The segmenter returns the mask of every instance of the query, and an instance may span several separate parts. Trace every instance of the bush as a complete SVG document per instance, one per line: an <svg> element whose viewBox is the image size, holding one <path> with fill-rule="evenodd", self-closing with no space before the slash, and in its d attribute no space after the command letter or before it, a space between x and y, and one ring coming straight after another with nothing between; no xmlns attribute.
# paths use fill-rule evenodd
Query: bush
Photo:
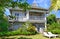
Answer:
<svg viewBox="0 0 60 39"><path fill-rule="evenodd" d="M35 35L37 33L33 31L32 32L28 31L16 30L17 31L12 31L0 32L0 36L9 36L20 35ZM22 31L22 32L21 33L21 31Z"/></svg>
<svg viewBox="0 0 60 39"><path fill-rule="evenodd" d="M31 35L30 32L26 31L25 31L20 34L24 35Z"/></svg>
<svg viewBox="0 0 60 39"><path fill-rule="evenodd" d="M18 35L22 33L18 31L17 31L8 31L4 32L0 32L0 36L7 36Z"/></svg>
<svg viewBox="0 0 60 39"><path fill-rule="evenodd" d="M35 28L37 27L34 26L28 26L27 31L28 31L32 34L36 34L37 32Z"/></svg>
<svg viewBox="0 0 60 39"><path fill-rule="evenodd" d="M56 34L60 34L60 30L56 29L55 30L51 30L52 33Z"/></svg>
<svg viewBox="0 0 60 39"><path fill-rule="evenodd" d="M52 31L51 32L56 34L60 34L60 24L56 23L54 23L50 25L46 25L48 26L48 31Z"/></svg>
<svg viewBox="0 0 60 39"><path fill-rule="evenodd" d="M0 36L6 36L17 35L33 35L37 34L37 31L35 30L35 26L31 26L33 25L29 22L25 22L27 23L24 23L22 27L17 30L13 31L12 31L0 32Z"/></svg>

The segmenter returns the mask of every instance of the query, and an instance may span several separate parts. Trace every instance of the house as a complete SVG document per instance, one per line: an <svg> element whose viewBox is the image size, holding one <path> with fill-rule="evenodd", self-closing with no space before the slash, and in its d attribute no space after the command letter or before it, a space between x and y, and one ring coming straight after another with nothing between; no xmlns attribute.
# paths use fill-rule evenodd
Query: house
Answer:
<svg viewBox="0 0 60 39"><path fill-rule="evenodd" d="M49 10L47 9L38 7L38 2L37 4L36 0L34 0L32 4L31 9L26 11L27 12L23 12L23 10L19 8L11 9L13 8L9 9L11 14L12 15L16 17L14 20L9 20L10 23L14 22L13 27L14 30L18 29L24 22L28 21L32 23L36 28L36 29L39 33L41 30L39 29L46 29L46 22L47 22L46 18L46 14L50 13L49 12Z"/></svg>

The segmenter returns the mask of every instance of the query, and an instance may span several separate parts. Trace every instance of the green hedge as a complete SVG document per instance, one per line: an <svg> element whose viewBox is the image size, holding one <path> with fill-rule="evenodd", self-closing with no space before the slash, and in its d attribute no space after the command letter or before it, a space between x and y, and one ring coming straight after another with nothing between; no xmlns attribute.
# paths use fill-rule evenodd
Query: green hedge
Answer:
<svg viewBox="0 0 60 39"><path fill-rule="evenodd" d="M6 36L17 35L33 35L37 34L37 32L35 28L37 28L30 23L31 22L27 22L23 24L22 27L21 26L18 30L12 31L0 32L0 36ZM27 24L29 25L26 25Z"/></svg>
<svg viewBox="0 0 60 39"><path fill-rule="evenodd" d="M18 31L8 31L4 32L0 32L0 36L8 36L19 35L35 35L37 33L35 32L24 31L22 32Z"/></svg>
<svg viewBox="0 0 60 39"><path fill-rule="evenodd" d="M54 29L56 30L51 30L52 33L56 34L60 34L60 30L58 29Z"/></svg>

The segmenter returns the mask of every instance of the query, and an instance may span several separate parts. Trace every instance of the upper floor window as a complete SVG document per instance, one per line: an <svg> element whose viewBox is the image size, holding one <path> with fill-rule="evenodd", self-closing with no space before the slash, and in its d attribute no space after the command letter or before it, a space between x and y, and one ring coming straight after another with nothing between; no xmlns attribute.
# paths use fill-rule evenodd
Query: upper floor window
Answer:
<svg viewBox="0 0 60 39"><path fill-rule="evenodd" d="M25 11L24 15L26 16L27 13Z"/></svg>
<svg viewBox="0 0 60 39"><path fill-rule="evenodd" d="M16 11L15 16L19 17L23 17L26 16L26 13L21 12L17 12Z"/></svg>
<svg viewBox="0 0 60 39"><path fill-rule="evenodd" d="M19 13L15 13L15 16L19 16Z"/></svg>

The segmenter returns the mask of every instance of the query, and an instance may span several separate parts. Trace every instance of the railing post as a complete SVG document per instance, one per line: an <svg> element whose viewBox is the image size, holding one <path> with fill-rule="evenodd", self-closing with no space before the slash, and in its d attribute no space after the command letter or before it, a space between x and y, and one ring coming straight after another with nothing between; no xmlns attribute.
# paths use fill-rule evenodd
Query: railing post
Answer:
<svg viewBox="0 0 60 39"><path fill-rule="evenodd" d="M47 31L47 22L46 15L46 11L45 13L45 31Z"/></svg>
<svg viewBox="0 0 60 39"><path fill-rule="evenodd" d="M26 13L27 20L29 20L29 10L27 10Z"/></svg>

